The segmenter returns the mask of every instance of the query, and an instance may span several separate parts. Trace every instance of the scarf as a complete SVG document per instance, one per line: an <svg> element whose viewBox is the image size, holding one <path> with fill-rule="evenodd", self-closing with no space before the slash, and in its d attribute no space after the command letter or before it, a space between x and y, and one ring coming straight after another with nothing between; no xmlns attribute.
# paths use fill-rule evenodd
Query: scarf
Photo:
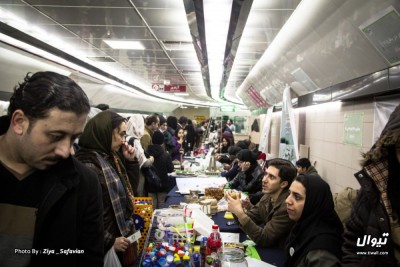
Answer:
<svg viewBox="0 0 400 267"><path fill-rule="evenodd" d="M319 249L328 251L336 256L340 261L342 252L341 251L343 226L339 218L334 209L334 204L332 194L328 184L320 177L306 174L304 186L306 190L306 197L302 214L300 218L293 227L286 242L286 259L285 266L297 266L301 260L309 251Z"/></svg>
<svg viewBox="0 0 400 267"><path fill-rule="evenodd" d="M144 121L143 117L139 114L133 114L129 119L127 123L127 133L128 137L127 139L129 142L129 139L133 139L133 145L135 149L135 156L137 159L139 163L140 169L146 161L147 159L145 155L144 150L140 142L140 140L144 134L145 124L144 126Z"/></svg>
<svg viewBox="0 0 400 267"><path fill-rule="evenodd" d="M112 125L112 111L107 110L99 113L91 119L88 122L79 140L79 146L84 149L97 152L113 169L122 184L125 191L127 201L128 199L124 214L126 219L130 218L133 213L133 193L127 174L125 167L117 153L111 149L113 132ZM112 179L109 172L104 173L107 184L108 185L107 179ZM109 192L114 189L108 187ZM102 164L102 169L104 170Z"/></svg>

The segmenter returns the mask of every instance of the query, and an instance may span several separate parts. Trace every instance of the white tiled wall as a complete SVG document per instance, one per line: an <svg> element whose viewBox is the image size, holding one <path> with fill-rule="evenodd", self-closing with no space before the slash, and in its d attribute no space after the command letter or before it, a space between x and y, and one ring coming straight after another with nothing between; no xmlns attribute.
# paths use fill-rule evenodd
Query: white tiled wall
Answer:
<svg viewBox="0 0 400 267"><path fill-rule="evenodd" d="M369 150L373 142L372 138L373 126L373 102L361 102L348 102L344 103L338 102L323 104L295 110L296 117L297 119L300 112L307 114L306 115L305 125L298 125L300 132L305 126L305 145L310 145L310 162L316 161L315 167L323 178L330 184L332 192L337 192L346 187L359 188L359 185L353 174L360 170L361 153ZM343 123L345 113L353 113L351 112L363 113L363 134L361 147L343 143L344 129ZM276 112L273 115L271 128L276 127L277 135L271 135L271 146L270 152L272 157L277 157L279 152L279 132L281 112Z"/></svg>

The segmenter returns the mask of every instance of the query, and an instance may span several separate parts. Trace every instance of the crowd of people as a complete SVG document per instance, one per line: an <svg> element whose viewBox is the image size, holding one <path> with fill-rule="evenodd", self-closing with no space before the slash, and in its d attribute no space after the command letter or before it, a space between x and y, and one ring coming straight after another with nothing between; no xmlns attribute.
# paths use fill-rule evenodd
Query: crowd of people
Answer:
<svg viewBox="0 0 400 267"><path fill-rule="evenodd" d="M218 128L207 127L208 121L197 122L186 118L154 114L144 117L138 113L126 118L106 107L88 120L90 109L89 100L81 88L71 78L52 72L39 72L26 76L23 82L17 85L11 98L7 116L0 117L0 174L3 184L0 191L0 266L103 266L104 258L110 251L115 252L122 266L133 266L138 258L137 243L128 239L137 231L133 219L135 196L152 196L154 208L161 208L171 186L169 173L174 171L174 161L181 163L183 155L197 151L210 130L215 131L215 157L224 166L220 176L227 177L227 183L223 186L228 207L244 232L259 246L282 248L285 252L285 266L400 266L400 229L399 225L400 203L400 179L400 105L392 114L380 137L364 157L361 171L355 175L361 186L347 219L340 218L336 212L335 198L327 184L307 158L299 159L295 164L283 159L267 159L250 140L234 141L234 125L229 121ZM144 169L153 167L161 180L160 188L147 187ZM69 253L62 252L69 248Z"/></svg>

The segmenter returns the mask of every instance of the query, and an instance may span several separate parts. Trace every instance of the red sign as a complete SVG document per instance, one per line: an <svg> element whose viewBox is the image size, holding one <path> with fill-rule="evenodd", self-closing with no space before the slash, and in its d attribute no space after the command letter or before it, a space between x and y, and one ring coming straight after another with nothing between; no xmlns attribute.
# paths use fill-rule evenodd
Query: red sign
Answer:
<svg viewBox="0 0 400 267"><path fill-rule="evenodd" d="M186 92L186 85L174 85L156 84L152 84L152 88L157 91L162 92L174 93L179 92Z"/></svg>
<svg viewBox="0 0 400 267"><path fill-rule="evenodd" d="M172 93L179 92L186 92L186 85L164 85L164 90L162 91L167 92L174 92Z"/></svg>
<svg viewBox="0 0 400 267"><path fill-rule="evenodd" d="M250 86L246 92L250 98L256 105L258 107L266 107L267 103L265 101L261 96L257 90L251 86Z"/></svg>

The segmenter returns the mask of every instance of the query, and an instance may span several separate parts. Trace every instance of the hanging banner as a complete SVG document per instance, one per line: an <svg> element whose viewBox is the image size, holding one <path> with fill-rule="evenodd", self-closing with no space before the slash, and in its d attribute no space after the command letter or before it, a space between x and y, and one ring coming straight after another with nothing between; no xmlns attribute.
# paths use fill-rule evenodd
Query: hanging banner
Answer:
<svg viewBox="0 0 400 267"><path fill-rule="evenodd" d="M259 150L267 155L268 153L268 144L269 140L268 138L271 125L272 115L273 110L273 106L269 108L268 107L267 113L265 117L263 128L260 139L259 146Z"/></svg>
<svg viewBox="0 0 400 267"><path fill-rule="evenodd" d="M370 145L373 145L379 137L390 116L390 115L399 104L400 102L400 95L392 95L390 96L378 97L374 103L374 114L373 131L373 135L372 144Z"/></svg>
<svg viewBox="0 0 400 267"><path fill-rule="evenodd" d="M283 98L282 102L283 106L282 111L281 125L280 136L280 140L279 157L290 161L294 164L299 157L298 144L297 133L293 108L292 106L290 92L290 88L288 85L283 92Z"/></svg>

